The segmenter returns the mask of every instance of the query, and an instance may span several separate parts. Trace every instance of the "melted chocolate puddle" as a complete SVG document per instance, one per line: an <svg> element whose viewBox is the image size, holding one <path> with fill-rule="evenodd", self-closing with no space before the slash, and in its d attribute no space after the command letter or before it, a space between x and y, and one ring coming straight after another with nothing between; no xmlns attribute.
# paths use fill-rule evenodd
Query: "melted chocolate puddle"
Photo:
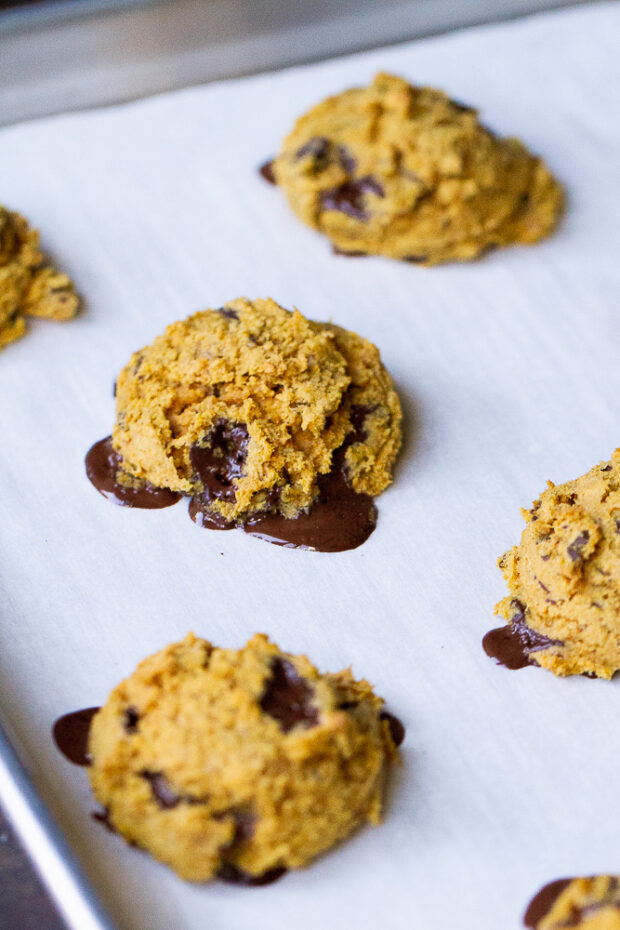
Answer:
<svg viewBox="0 0 620 930"><path fill-rule="evenodd" d="M117 504L124 506L147 509L158 509L170 506L178 502L182 495L165 488L158 488L146 482L136 486L123 486L117 480L117 474L121 465L121 458L112 445L111 437L107 437L93 445L87 454L85 461L87 475L90 481L103 496Z"/></svg>
<svg viewBox="0 0 620 930"><path fill-rule="evenodd" d="M388 724L394 744L397 747L401 745L404 740L406 733L405 726L399 718L387 711L380 711L380 720L386 720Z"/></svg>
<svg viewBox="0 0 620 930"><path fill-rule="evenodd" d="M483 649L489 657L496 659L497 663L511 670L517 670L536 663L530 654L554 646L559 646L563 645L562 641L551 639L527 626L525 619L525 606L516 600L511 603L516 612L508 624L492 630L485 635L482 641Z"/></svg>
<svg viewBox="0 0 620 930"><path fill-rule="evenodd" d="M277 183L273 169L273 160L268 160L258 168L260 174L264 180L273 185L277 185Z"/></svg>
<svg viewBox="0 0 620 930"><path fill-rule="evenodd" d="M377 511L371 496L355 492L348 483L344 465L344 447L336 455L332 471L318 479L319 495L309 511L290 520L279 514L268 513L254 517L239 525L228 522L211 511L204 511L201 496L193 498L190 503L189 512L193 521L204 528L223 530L238 528L251 535L280 546L328 552L338 552L356 548L366 541L375 528L377 519Z"/></svg>
<svg viewBox="0 0 620 930"><path fill-rule="evenodd" d="M544 886L535 896L530 903L523 918L524 925L532 930L536 930L539 923L550 911L562 892L570 883L572 879L563 879L551 882Z"/></svg>
<svg viewBox="0 0 620 930"><path fill-rule="evenodd" d="M91 707L66 714L57 719L52 728L52 734L57 747L66 758L75 765L86 766L90 765L90 758L88 754L88 739L91 723L95 714L99 711L100 707Z"/></svg>
<svg viewBox="0 0 620 930"><path fill-rule="evenodd" d="M349 483L345 462L345 454L347 447L366 438L363 423L370 409L359 404L351 409L352 430L341 447L335 452L331 472L318 478L318 496L309 511L292 519L270 512L251 517L244 523L229 522L209 506L215 500L235 501L237 479L242 475L249 439L246 425L220 420L216 422L203 445L194 444L190 451L190 459L196 476L202 481L204 492L190 499L189 515L196 524L204 528L218 530L241 529L248 534L280 546L327 552L338 552L356 548L366 541L376 527L377 513L372 496L355 492ZM93 445L86 457L86 471L91 482L105 497L120 505L141 508L160 508L174 505L183 495L165 488L158 488L146 482L136 487L125 487L116 480L122 461L108 437ZM280 489L276 487L271 490L271 503L276 504Z"/></svg>
<svg viewBox="0 0 620 930"><path fill-rule="evenodd" d="M280 879L288 870L283 867L268 870L260 875L256 876L250 874L229 863L223 863L218 870L217 877L227 883L255 887L271 884Z"/></svg>

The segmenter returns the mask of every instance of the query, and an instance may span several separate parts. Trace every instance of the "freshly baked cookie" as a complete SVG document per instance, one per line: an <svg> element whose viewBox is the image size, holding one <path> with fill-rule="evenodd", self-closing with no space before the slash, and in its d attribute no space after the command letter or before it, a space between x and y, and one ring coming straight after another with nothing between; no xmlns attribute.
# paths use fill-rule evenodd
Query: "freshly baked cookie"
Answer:
<svg viewBox="0 0 620 930"><path fill-rule="evenodd" d="M524 917L524 925L535 930L560 930L560 928L583 928L583 930L620 930L620 876L598 876L589 878L579 878L555 881L544 887L531 902Z"/></svg>
<svg viewBox="0 0 620 930"><path fill-rule="evenodd" d="M529 511L522 512L527 522L520 543L498 560L511 594L497 605L496 611L510 621L511 627L503 629L523 650L528 660L560 675L585 674L593 677L610 678L620 667L620 449L614 452L610 461L601 463L581 477L557 486L551 483Z"/></svg>
<svg viewBox="0 0 620 930"><path fill-rule="evenodd" d="M395 759L404 734L401 722L382 711L383 702L365 680L355 681L349 669L337 674L320 674L306 657L285 654L260 633L239 650L219 649L191 634L143 661L133 674L117 687L92 722L89 743L91 785L112 826L129 841L145 849L190 881L205 881L215 877L251 883L270 881L286 869L301 867L366 822L379 823L387 764Z"/></svg>
<svg viewBox="0 0 620 930"><path fill-rule="evenodd" d="M24 316L35 316L64 321L75 315L79 307L79 299L68 276L47 265L43 265L44 258L38 247L39 233L31 228L23 217L0 206L0 348L21 337L26 329Z"/></svg>
<svg viewBox="0 0 620 930"><path fill-rule="evenodd" d="M401 409L394 387L375 346L358 335L331 324L314 323L268 299L251 301L240 297L217 310L207 310L172 325L148 347L134 354L119 376L116 388L117 412L112 441L121 483L145 482L199 499L200 516L212 525L231 526L272 514L290 521L308 512L319 496L329 495L321 480L342 465L351 494L374 511L370 497L381 493L391 481L393 465L401 442Z"/></svg>
<svg viewBox="0 0 620 930"><path fill-rule="evenodd" d="M330 238L338 252L353 254L373 253L426 265L448 261L473 259L491 247L533 243L552 232L564 206L562 190L541 160L531 155L517 139L500 139L479 122L475 110L454 102L437 89L414 87L398 77L380 73L368 87L351 89L318 104L298 120L276 159L263 168L263 175L281 186L294 212L305 222Z"/></svg>

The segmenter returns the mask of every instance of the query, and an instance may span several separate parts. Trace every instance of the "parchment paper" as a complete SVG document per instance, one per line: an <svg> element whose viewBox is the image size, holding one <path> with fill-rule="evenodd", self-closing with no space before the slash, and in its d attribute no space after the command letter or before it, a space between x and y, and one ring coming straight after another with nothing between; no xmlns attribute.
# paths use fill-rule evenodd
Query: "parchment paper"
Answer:
<svg viewBox="0 0 620 930"><path fill-rule="evenodd" d="M272 930L277 927L513 929L537 887L555 877L619 870L617 777L619 681L558 680L537 668L510 673L487 658L479 645L505 588L494 560L520 538L521 515L550 478L559 483L583 473L620 443L619 290L620 122L618 118L620 5L608 2L409 44L289 71L187 90L125 106L44 120L0 131L0 202L24 213L43 233L43 244L74 278L86 299L85 315L71 324L34 323L29 336L0 354L2 432L0 686L1 703L36 766L35 781L124 930ZM408 727L402 766L392 780L384 826L365 829L311 867L267 888L248 890L217 884L194 888L94 823L86 775L59 756L49 736L52 720L66 711L99 703L140 659L192 630L220 645L239 646L258 629L292 652L305 652L324 670L347 666L370 680ZM113 423L112 383L129 356L175 319L240 295L272 297L316 320L333 319L375 341L396 380L406 412L406 440L393 486L379 500L379 528L360 550L334 555L280 549L238 533L207 533L191 523L182 504L159 513L116 508L97 494L84 475L83 454ZM368 81L377 70L391 70L480 107L484 122L501 134L516 134L543 156L569 189L569 210L558 234L536 247L498 251L476 264L425 269L383 260L334 258L326 241L294 219L279 191L261 182L255 168L274 153L297 115L329 93Z"/></svg>

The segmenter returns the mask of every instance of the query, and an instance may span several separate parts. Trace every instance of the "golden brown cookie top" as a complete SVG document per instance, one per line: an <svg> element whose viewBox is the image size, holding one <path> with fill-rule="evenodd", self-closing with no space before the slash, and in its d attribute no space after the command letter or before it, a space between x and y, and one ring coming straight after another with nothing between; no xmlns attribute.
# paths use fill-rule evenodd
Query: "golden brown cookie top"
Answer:
<svg viewBox="0 0 620 930"><path fill-rule="evenodd" d="M0 206L0 348L17 339L25 332L25 316L34 316L65 320L75 315L79 307L79 301L72 282L66 275L43 263L44 258L38 247L39 236L37 231L30 228L23 217Z"/></svg>
<svg viewBox="0 0 620 930"><path fill-rule="evenodd" d="M117 687L93 721L89 745L92 764L88 772L96 797L108 809L110 822L123 835L175 869L184 878L203 882L230 868L257 878L270 870L300 867L365 821L379 822L386 764L397 756L394 737L403 738L381 711L383 703L366 681L356 681L348 669L338 674L320 674L307 658L282 652L259 633L241 650L219 649L191 634L143 661L133 674Z"/></svg>
<svg viewBox="0 0 620 930"><path fill-rule="evenodd" d="M524 923L533 930L557 930L568 927L585 930L620 930L620 877L608 875L557 881L545 886L532 901L524 918Z"/></svg>
<svg viewBox="0 0 620 930"><path fill-rule="evenodd" d="M620 667L620 450L616 450L610 461L601 463L579 478L557 486L549 482L548 488L524 515L527 522L520 543L503 556L499 563L511 593L495 610L514 623L523 624L544 638L530 654L533 661L559 675L584 674L609 679Z"/></svg>
<svg viewBox="0 0 620 930"><path fill-rule="evenodd" d="M298 120L272 165L273 174L300 219L327 235L340 252L373 253L429 265L444 261L472 259L491 246L534 242L552 232L562 210L563 193L542 162L531 155L517 139L500 139L478 121L477 112L451 100L439 90L414 86L390 74L378 74L368 87L351 89L320 102Z"/></svg>
<svg viewBox="0 0 620 930"><path fill-rule="evenodd" d="M117 411L112 440L128 475L186 494L206 494L212 511L231 521L274 508L288 518L313 504L319 476L330 471L334 454L349 436L345 462L355 492L378 495L388 484L401 440L401 414L399 401L376 348L364 338L333 325L310 322L297 311L289 312L271 300L239 298L216 310L206 310L168 327L150 346L134 354L117 380Z"/></svg>

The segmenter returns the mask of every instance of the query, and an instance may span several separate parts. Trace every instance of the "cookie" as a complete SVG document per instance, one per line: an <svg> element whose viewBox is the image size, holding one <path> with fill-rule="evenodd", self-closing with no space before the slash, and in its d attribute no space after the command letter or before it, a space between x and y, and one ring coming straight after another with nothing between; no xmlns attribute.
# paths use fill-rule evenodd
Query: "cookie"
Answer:
<svg viewBox="0 0 620 930"><path fill-rule="evenodd" d="M556 486L551 482L529 511L522 512L527 523L520 542L498 561L511 594L497 605L496 612L510 622L510 626L488 634L484 644L488 652L513 667L534 663L561 676L583 674L593 677L611 678L620 666L620 449L614 452L610 461L601 463L579 478Z"/></svg>
<svg viewBox="0 0 620 930"><path fill-rule="evenodd" d="M215 877L250 883L264 882L288 869L302 867L366 822L379 823L387 764L397 759L397 745L405 735L401 723L382 710L383 703L365 680L354 680L350 671L322 674L304 657L285 654L260 633L239 650L219 649L191 634L142 662L133 674L117 687L91 723L89 776L94 794L106 810L109 823L130 842L146 850L190 881L206 881Z"/></svg>
<svg viewBox="0 0 620 930"><path fill-rule="evenodd" d="M0 206L0 348L21 337L26 331L25 317L32 316L60 320L65 320L74 316L79 308L79 299L68 276L45 264L43 256L38 247L39 233L30 227L23 217Z"/></svg>
<svg viewBox="0 0 620 930"><path fill-rule="evenodd" d="M372 499L388 486L401 440L401 408L389 374L381 364L378 349L362 337L334 325L308 321L297 311L291 313L269 299L251 301L240 297L217 310L207 310L172 325L148 347L134 354L117 379L116 416L112 439L120 483L129 488L135 481L193 497L193 516L204 524L223 528L238 525L248 526L269 516L300 525L318 499L333 493L324 483L333 472L344 473L352 506L363 503L367 510L373 510Z"/></svg>
<svg viewBox="0 0 620 930"><path fill-rule="evenodd" d="M280 155L261 169L264 176L281 186L294 212L302 221L326 235L341 254L377 254L425 265L474 259L491 247L533 243L552 233L563 209L562 189L539 158L532 156L517 138L500 139L479 122L476 110L452 101L439 90L412 86L403 79L380 73L368 87L351 89L322 101L300 118L284 142Z"/></svg>
<svg viewBox="0 0 620 930"><path fill-rule="evenodd" d="M524 917L524 925L534 930L558 930L569 927L587 930L620 930L620 876L597 876L589 878L579 878L555 881L544 887L531 902Z"/></svg>

